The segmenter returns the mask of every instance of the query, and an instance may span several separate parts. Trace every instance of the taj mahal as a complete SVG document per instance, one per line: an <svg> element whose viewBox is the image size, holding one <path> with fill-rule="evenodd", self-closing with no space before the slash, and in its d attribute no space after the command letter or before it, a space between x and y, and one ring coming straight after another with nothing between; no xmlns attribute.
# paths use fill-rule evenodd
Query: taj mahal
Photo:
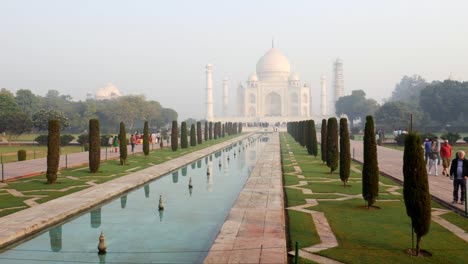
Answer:
<svg viewBox="0 0 468 264"><path fill-rule="evenodd" d="M328 102L326 76L322 75L320 79L320 87L321 91L320 100L321 104L319 113L312 112L312 93L310 85L301 81L298 74L291 71L291 67L288 59L277 49L272 44L272 48L267 51L259 60L256 65L256 72L250 74L245 83L240 82L237 89L236 112L236 116L229 116L227 111L228 105L228 88L227 79L223 80L223 107L222 105L223 113L219 116L215 116L213 112L213 85L212 76L213 66L210 64L206 65L206 117L207 121L256 122L281 123L286 122L313 119L317 122L324 118L335 116L334 104L340 97L344 95L342 64L341 60L337 59L334 64L333 92L330 102Z"/></svg>

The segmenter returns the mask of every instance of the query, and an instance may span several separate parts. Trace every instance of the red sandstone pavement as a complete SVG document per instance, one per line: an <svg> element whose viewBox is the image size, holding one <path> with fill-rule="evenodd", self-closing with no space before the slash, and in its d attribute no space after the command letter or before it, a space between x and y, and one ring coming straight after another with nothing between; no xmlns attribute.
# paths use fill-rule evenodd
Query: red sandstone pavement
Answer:
<svg viewBox="0 0 468 264"><path fill-rule="evenodd" d="M15 178L25 177L34 175L38 175L46 172L47 168L47 158L38 158L40 159L35 159L17 162L7 163L3 164L3 175L0 173L4 180L11 180ZM60 161L59 165L60 169L68 168L88 164L89 158L89 152L80 152L60 156ZM101 160L112 159L117 159L120 153L112 152L110 147L108 148L101 148ZM142 145L135 145L135 153L142 152ZM150 151L153 147L154 149L159 148L159 144L154 144L151 146L150 144ZM130 145L128 147L128 155L132 154Z"/></svg>
<svg viewBox="0 0 468 264"><path fill-rule="evenodd" d="M465 213L465 206L458 203L459 204L452 205L451 203L453 199L453 182L447 177L442 175L442 166L439 166L439 176L428 175L430 191L432 198L461 213ZM403 151L377 146L378 156L378 165L381 172L393 178L402 183L403 181ZM359 162L363 162L363 141L355 141L351 140L351 154L354 159Z"/></svg>

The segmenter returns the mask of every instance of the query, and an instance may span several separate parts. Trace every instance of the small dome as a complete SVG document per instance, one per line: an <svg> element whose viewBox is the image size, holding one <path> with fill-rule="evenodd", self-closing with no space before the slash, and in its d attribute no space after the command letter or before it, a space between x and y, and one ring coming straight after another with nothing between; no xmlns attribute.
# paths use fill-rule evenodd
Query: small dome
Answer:
<svg viewBox="0 0 468 264"><path fill-rule="evenodd" d="M256 68L257 74L261 75L263 73L269 73L273 72L278 73L290 73L290 65L288 59L278 50L274 48L271 48L258 62L256 66Z"/></svg>
<svg viewBox="0 0 468 264"><path fill-rule="evenodd" d="M296 73L294 73L289 76L289 81L299 81L300 79L299 80L299 75Z"/></svg>
<svg viewBox="0 0 468 264"><path fill-rule="evenodd" d="M252 73L248 78L248 82L256 82L258 81L258 77L257 77L256 73Z"/></svg>

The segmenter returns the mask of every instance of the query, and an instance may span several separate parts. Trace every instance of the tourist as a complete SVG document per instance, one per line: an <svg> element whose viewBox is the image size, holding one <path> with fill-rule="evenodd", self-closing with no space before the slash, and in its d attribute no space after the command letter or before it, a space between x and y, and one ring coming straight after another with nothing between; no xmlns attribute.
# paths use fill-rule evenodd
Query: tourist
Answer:
<svg viewBox="0 0 468 264"><path fill-rule="evenodd" d="M136 141L136 137L133 133L130 138L131 148L132 154L134 151Z"/></svg>
<svg viewBox="0 0 468 264"><path fill-rule="evenodd" d="M119 145L119 141L117 137L118 136L114 136L113 142L114 152L116 152L117 154Z"/></svg>
<svg viewBox="0 0 468 264"><path fill-rule="evenodd" d="M435 141L433 141L431 145L431 151L429 157L429 163L428 174L431 175L432 168L434 167L434 175L437 176L438 176L438 165L437 167L438 160L438 156L437 145Z"/></svg>
<svg viewBox="0 0 468 264"><path fill-rule="evenodd" d="M453 200L452 204L457 203L458 199L458 190L461 186L461 191L460 204L464 204L465 199L466 195L466 180L468 177L468 162L465 158L465 152L459 151L457 154L457 158L453 159L450 169L450 178L453 179Z"/></svg>
<svg viewBox="0 0 468 264"><path fill-rule="evenodd" d="M450 145L449 144L448 140L445 140L443 144L441 145L440 154L442 158L442 162L443 168L442 174L447 176L448 178L449 176L449 169L448 169L450 165L452 153L452 149Z"/></svg>
<svg viewBox="0 0 468 264"><path fill-rule="evenodd" d="M425 153L425 160L426 164L429 164L429 158L431 151L431 141L427 138L426 137L424 145Z"/></svg>
<svg viewBox="0 0 468 264"><path fill-rule="evenodd" d="M438 161L437 165L440 165L441 159L440 151L441 145L439 140L437 136L435 136L434 140L432 141L436 143L437 153L438 157Z"/></svg>
<svg viewBox="0 0 468 264"><path fill-rule="evenodd" d="M110 136L108 140L108 145L111 146L110 150L111 148L110 152L113 152L113 148L112 148L114 141L113 143L114 139L113 136Z"/></svg>

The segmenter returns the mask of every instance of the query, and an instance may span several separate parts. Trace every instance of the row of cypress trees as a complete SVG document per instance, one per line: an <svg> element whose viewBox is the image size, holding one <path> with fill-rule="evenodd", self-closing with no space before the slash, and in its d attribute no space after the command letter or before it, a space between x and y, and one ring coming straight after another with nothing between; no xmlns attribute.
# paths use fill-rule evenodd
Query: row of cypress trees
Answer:
<svg viewBox="0 0 468 264"><path fill-rule="evenodd" d="M431 219L431 200L426 167L425 166L423 150L420 146L422 145L420 136L416 133L410 132L405 139L404 159L403 166L404 182L403 191L407 215L411 218L412 231L416 234L416 249L410 253L416 255L421 255L421 248L420 243L422 236L426 235L429 231ZM338 135L337 122L336 118L332 117L327 120L323 118L321 128L321 160L330 168L331 174L336 169L339 160L340 178L344 186L347 186L347 182L350 174L350 164L351 160L350 151L350 143L348 123L346 118L341 118L339 126L339 150L338 147ZM366 118L363 142L362 196L367 203L368 208L373 207L379 192L379 172L377 152L377 145L375 134L374 120L372 116L367 116ZM297 142L302 146L307 146L307 150L309 154L316 156L316 152L310 151L309 147L316 138L315 129L315 124L309 120L308 121L292 122L288 123L288 131ZM309 124L314 124L314 129L312 133Z"/></svg>
<svg viewBox="0 0 468 264"><path fill-rule="evenodd" d="M204 135L205 141L219 138L224 137L227 135L231 135L241 133L242 129L242 124L234 123L230 122L223 124L220 122L209 122L205 121L205 126ZM195 146L202 143L202 126L201 122L197 122L195 129L195 124L192 124L190 128L190 141L188 141L188 132L186 122L181 122L180 133L180 147L183 149L188 147L190 142L190 146ZM179 136L178 124L176 120L172 121L171 140L171 147L174 152L178 149L178 134Z"/></svg>

